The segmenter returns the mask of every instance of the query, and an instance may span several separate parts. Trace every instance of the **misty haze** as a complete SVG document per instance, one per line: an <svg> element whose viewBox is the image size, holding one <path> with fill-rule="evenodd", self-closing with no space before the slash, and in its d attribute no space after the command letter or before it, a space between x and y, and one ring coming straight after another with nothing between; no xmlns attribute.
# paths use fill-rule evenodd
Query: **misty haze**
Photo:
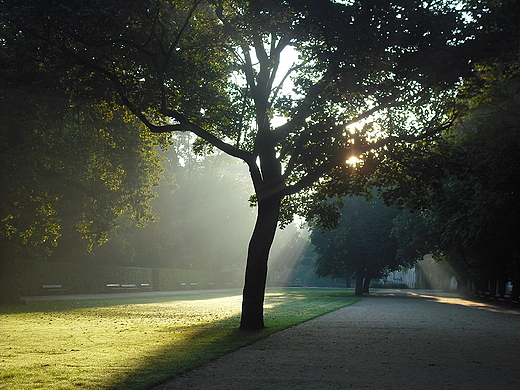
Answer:
<svg viewBox="0 0 520 390"><path fill-rule="evenodd" d="M520 276L518 235L520 231L520 58L520 2L512 0L274 0L252 1L224 0L1 0L0 15L0 388L5 389L285 389L481 389L518 387Z"/></svg>

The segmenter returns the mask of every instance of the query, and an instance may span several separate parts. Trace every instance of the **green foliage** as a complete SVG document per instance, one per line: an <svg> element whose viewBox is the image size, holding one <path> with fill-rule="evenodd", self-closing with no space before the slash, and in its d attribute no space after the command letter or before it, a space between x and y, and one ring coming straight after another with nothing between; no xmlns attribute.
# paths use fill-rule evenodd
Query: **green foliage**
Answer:
<svg viewBox="0 0 520 390"><path fill-rule="evenodd" d="M498 78L484 95L480 95L464 119L456 129L454 152L463 156L464 165L460 171L456 171L446 186L445 192L451 203L451 208L438 208L440 217L444 224L445 244L484 252L497 251L508 258L515 258L518 254L517 238L514 232L518 230L519 213L517 195L520 189L518 185L520 178L517 167L520 162L518 147L520 143L520 122L517 114L520 103L518 96L520 83L517 75L513 77Z"/></svg>
<svg viewBox="0 0 520 390"><path fill-rule="evenodd" d="M317 274L321 276L346 277L353 275L365 278L374 278L379 277L388 270L395 270L401 263L396 261L397 242L391 235L393 220L398 212L394 209L384 206L381 199L375 198L368 201L364 198L354 197L344 200L340 222L340 227L330 231L324 231L315 227L311 236L311 240L319 257L317 261Z"/></svg>
<svg viewBox="0 0 520 390"><path fill-rule="evenodd" d="M480 31L479 35L480 43L477 54L479 59L476 61L479 65L486 64L492 64L494 68L505 72L518 67L518 43L520 40L520 35L515 23L520 13L520 6L516 0L472 0L468 2L469 7L467 8L473 18L478 21L480 26Z"/></svg>
<svg viewBox="0 0 520 390"><path fill-rule="evenodd" d="M425 254L432 253L438 254L438 237L434 232L433 224L436 222L432 220L434 218L430 212L424 210L414 212L404 211L400 212L394 220L394 226L392 229L392 236L396 238L398 245L396 256L399 261L405 264L412 264L417 261L422 259Z"/></svg>
<svg viewBox="0 0 520 390"><path fill-rule="evenodd" d="M161 121L160 111L162 106L181 111L186 118L204 120L200 115L201 110L211 114L212 119L220 117L212 113L224 111L229 107L222 101L225 78L229 73L229 58L221 47L223 39L222 32L206 2L176 1L108 1L100 0L95 2L73 1L36 1L26 0L22 2L5 2L9 17L5 22L5 27L24 32L18 36L9 36L7 49L15 51L17 44L33 45L31 52L21 57L37 55L49 60L51 66L57 63L67 64L69 68L67 82L73 83L76 92L95 98L106 95L106 91L114 90L128 107L142 119L148 121L147 117ZM215 122L206 122L211 126L215 126Z"/></svg>
<svg viewBox="0 0 520 390"><path fill-rule="evenodd" d="M156 150L160 143L166 144L167 140L152 136L143 130L135 120L130 120L122 109L108 105L68 107L69 101L65 95L36 95L19 89L17 98L6 102L3 113L3 130L0 135L2 147L1 155L3 168L1 178L3 196L0 231L2 238L22 243L35 245L44 244L46 250L50 250L61 241L75 241L75 245L84 246L75 236L83 238L91 246L105 242L107 233L115 226L118 216L126 212L139 224L144 224L154 219L148 202L156 195L152 188L158 183L162 169L162 160Z"/></svg>
<svg viewBox="0 0 520 390"><path fill-rule="evenodd" d="M435 177L429 176L429 182L410 173L409 178L423 185L424 189L422 193L410 191L404 198L408 201L407 205L411 208L421 207L432 214L433 228L441 235L439 244L445 249L466 248L477 248L481 246L494 246L510 256L515 254L517 250L513 232L517 229L518 215L516 194L518 190L518 173L515 167L519 164L518 146L520 142L518 117L516 113L520 103L518 99L518 77L496 79L493 86L470 102L472 106L454 130L453 135L447 141L437 157L442 174ZM435 168L427 161L419 160L418 164L423 164L431 169ZM411 189L404 184L402 188Z"/></svg>
<svg viewBox="0 0 520 390"><path fill-rule="evenodd" d="M258 200L262 201L271 192L282 198L309 188L312 194L333 183L339 173L344 184L332 191L352 194L350 168L344 167L348 156L362 156L367 169L373 150L398 141L412 141L422 133L431 131L446 121L443 88L450 88L469 70L467 54L459 49L473 32L471 24L451 1L432 3L413 0L392 2L375 0L344 3L325 1L250 2L226 1L217 3L178 1L55 2L26 0L6 5L6 49L15 51L18 43L38 45L38 54L52 63L69 64L70 80L87 91L100 91L108 81L124 104L152 130L157 132L190 131L200 137L195 146L198 152L215 147L248 163ZM305 202L295 198L285 204L281 219L284 224L295 212L306 214ZM381 113L375 126L359 129L354 136L345 128L377 112ZM288 48L295 50L299 56L287 75L280 74L282 61ZM287 80L291 75L295 93L282 92L277 80ZM287 123L276 128L272 123L273 116L284 117ZM387 141L374 144L374 131ZM23 31L22 36L8 34L14 31ZM328 198L337 195L329 191Z"/></svg>
<svg viewBox="0 0 520 390"><path fill-rule="evenodd" d="M459 118L451 132L429 146L417 144L415 152L405 154L395 161L381 164L376 172L377 180L386 187L385 199L416 211L413 216L402 216L395 230L401 241L407 240L406 251L400 254L407 258L430 252L438 258L447 258L451 266L462 276L471 277L484 283L476 288L495 294L497 281L502 285L500 294L504 294L506 281L511 280L518 289L519 264L518 259L519 250L517 236L519 216L518 206L519 156L518 152L520 123L518 117L520 84L518 62L518 30L509 23L520 14L517 1L491 2L484 1L475 6L478 12L486 45L473 78L466 80L459 95ZM388 174L397 167L402 175L392 177Z"/></svg>

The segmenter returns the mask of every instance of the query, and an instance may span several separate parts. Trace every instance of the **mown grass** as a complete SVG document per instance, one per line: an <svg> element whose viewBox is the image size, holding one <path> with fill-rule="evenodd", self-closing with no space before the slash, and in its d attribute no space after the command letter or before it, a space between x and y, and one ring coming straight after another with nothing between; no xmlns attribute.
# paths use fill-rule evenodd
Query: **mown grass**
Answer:
<svg viewBox="0 0 520 390"><path fill-rule="evenodd" d="M281 330L356 302L351 291L323 289L277 289L268 291L265 302L266 329L260 332L243 332L238 330L241 300L240 292L218 291L196 295L138 296L94 300L30 302L28 306L0 308L0 389L145 389L224 354Z"/></svg>

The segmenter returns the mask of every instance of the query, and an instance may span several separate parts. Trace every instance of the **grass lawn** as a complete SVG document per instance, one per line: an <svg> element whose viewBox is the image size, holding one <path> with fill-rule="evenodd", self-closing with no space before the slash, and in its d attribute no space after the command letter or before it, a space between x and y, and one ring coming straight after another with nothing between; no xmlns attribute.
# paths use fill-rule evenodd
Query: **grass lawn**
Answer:
<svg viewBox="0 0 520 390"><path fill-rule="evenodd" d="M278 331L356 302L352 291L324 289L268 289L265 302L265 320L267 328L259 333L238 331L241 301L240 291L216 291L209 293L154 296L131 296L122 298L64 301L31 301L27 306L0 308L0 390L33 389L146 389L169 378Z"/></svg>

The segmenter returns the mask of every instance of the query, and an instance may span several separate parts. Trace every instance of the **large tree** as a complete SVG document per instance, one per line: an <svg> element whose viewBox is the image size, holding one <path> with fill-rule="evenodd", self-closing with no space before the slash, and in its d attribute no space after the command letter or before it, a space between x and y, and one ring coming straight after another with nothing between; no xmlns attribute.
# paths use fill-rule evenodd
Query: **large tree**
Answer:
<svg viewBox="0 0 520 390"><path fill-rule="evenodd" d="M110 85L121 101L153 132L190 131L199 137L198 149L217 148L245 162L248 166L255 193L252 199L258 206L257 220L249 245L243 300L241 329L252 330L263 328L263 304L269 252L279 220L287 221L294 212L316 211L309 202L297 201L297 194L312 195L319 188L330 186L332 192L344 194L352 191L350 180L344 178L355 170L344 162L354 155L365 160L357 166L369 170L370 162L390 148L430 136L448 126L445 104L449 95L445 93L469 67L463 46L469 42L463 13L455 8L459 1L373 0L336 2L331 0L243 1L164 0L132 1L18 0L3 2L5 43L24 49L45 65L70 63L67 77L90 91L104 90ZM362 120L380 122L352 133L348 127ZM288 68L282 68L290 52L296 53ZM290 79L293 85L292 91L282 89ZM286 119L282 125L275 125L274 117ZM333 185L339 177L342 186Z"/></svg>
<svg viewBox="0 0 520 390"><path fill-rule="evenodd" d="M514 21L520 16L520 4L514 0L501 1L472 1L472 13L482 21L480 50L473 77L465 81L458 99L461 115L451 132L432 144L417 143L415 148L381 163L376 174L378 184L387 186L386 199L415 211L414 215L400 217L396 232L408 243L401 254L408 258L429 252L435 253L438 258L446 259L462 279L472 278L477 289L491 294L505 295L507 281L513 282L513 296L520 295L520 268L518 240L518 164L519 122L518 118L520 76L518 51L520 36Z"/></svg>
<svg viewBox="0 0 520 390"><path fill-rule="evenodd" d="M316 274L323 277L356 278L356 295L361 295L368 290L371 279L379 278L389 271L397 270L400 265L407 265L407 263L401 263L396 259L397 249L397 240L392 236L393 222L399 212L395 209L384 205L382 199L376 197L369 200L362 197L352 197L344 201L344 205L341 211L340 226L334 230L324 231L314 226L311 240L319 257L316 264Z"/></svg>
<svg viewBox="0 0 520 390"><path fill-rule="evenodd" d="M520 123L518 115L520 83L518 71L509 67L506 77L496 69L480 69L486 80L484 90L467 101L469 107L466 113L458 122L449 136L438 142L435 148L422 149L422 153L409 154L406 159L402 159L400 184L387 189L386 197L388 201L402 204L415 211L414 216L402 217L397 230L401 239L407 241L405 257L432 252L440 258L445 258L462 277L472 276L478 290L504 295L507 281L514 281L516 294L518 294L519 255L518 236L519 229L518 184L520 179L518 169L520 156L518 152Z"/></svg>

